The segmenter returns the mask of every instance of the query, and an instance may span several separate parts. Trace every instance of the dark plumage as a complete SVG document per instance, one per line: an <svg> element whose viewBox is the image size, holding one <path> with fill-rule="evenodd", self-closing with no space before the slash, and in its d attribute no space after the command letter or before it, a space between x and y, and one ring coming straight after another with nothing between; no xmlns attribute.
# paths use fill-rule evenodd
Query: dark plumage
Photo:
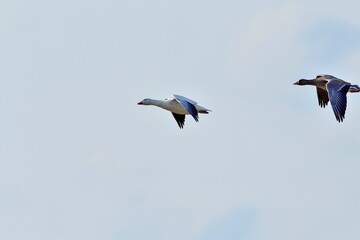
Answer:
<svg viewBox="0 0 360 240"><path fill-rule="evenodd" d="M177 114L172 112L173 115L177 123L180 128L183 128L185 123L185 115Z"/></svg>
<svg viewBox="0 0 360 240"><path fill-rule="evenodd" d="M305 80L307 79L302 79L294 83L294 85L311 85L316 86L317 92L318 100L320 107L325 107L328 103L330 101L337 121L341 122L344 121L347 104L347 100L346 96L347 92L360 92L360 87L357 85L353 85L345 81L335 77L331 75L318 75L315 79Z"/></svg>

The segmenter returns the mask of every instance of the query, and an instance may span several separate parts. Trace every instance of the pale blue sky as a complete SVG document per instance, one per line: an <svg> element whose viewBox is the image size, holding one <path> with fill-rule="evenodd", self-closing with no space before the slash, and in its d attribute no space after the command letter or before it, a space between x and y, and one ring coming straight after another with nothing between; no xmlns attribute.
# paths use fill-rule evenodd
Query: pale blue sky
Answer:
<svg viewBox="0 0 360 240"><path fill-rule="evenodd" d="M259 240L267 239L288 240L355 240L360 238L360 188L359 167L360 95L349 93L346 120L339 125L329 107L322 109L317 104L315 89L308 87L296 87L291 84L301 78L310 78L322 73L332 74L355 84L360 84L360 22L358 1L204 1L87 1L83 0L47 1L15 1L0 2L0 112L0 238L12 240L24 239L45 240L114 239L195 240L200 239ZM158 108L135 105L145 97L162 99L175 93L183 95L214 111L208 115L201 115L199 124L188 117L184 128L180 130L171 114Z"/></svg>

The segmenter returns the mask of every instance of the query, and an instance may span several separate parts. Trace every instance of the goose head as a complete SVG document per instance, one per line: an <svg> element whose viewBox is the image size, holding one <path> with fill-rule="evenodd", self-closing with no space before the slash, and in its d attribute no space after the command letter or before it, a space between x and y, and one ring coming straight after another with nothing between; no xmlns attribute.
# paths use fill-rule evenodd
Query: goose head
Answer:
<svg viewBox="0 0 360 240"><path fill-rule="evenodd" d="M152 103L151 99L147 98L144 99L137 104L140 105L151 105L151 101Z"/></svg>
<svg viewBox="0 0 360 240"><path fill-rule="evenodd" d="M144 99L137 104L140 105L152 105L159 106L163 103L162 102L161 100L157 100L148 98L146 98Z"/></svg>
<svg viewBox="0 0 360 240"><path fill-rule="evenodd" d="M301 79L296 82L292 84L295 85L308 85L305 83L308 83L306 82L310 80L305 79Z"/></svg>
<svg viewBox="0 0 360 240"><path fill-rule="evenodd" d="M308 82L309 81L327 81L335 77L331 76L333 75L320 74L315 77L317 78L311 79L301 79L294 83L294 85L309 85Z"/></svg>

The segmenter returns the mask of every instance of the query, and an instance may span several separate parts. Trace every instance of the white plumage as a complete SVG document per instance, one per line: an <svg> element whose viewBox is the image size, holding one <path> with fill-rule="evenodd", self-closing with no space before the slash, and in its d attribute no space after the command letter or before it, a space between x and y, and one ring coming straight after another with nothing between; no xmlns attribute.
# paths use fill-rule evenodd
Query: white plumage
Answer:
<svg viewBox="0 0 360 240"><path fill-rule="evenodd" d="M204 107L200 106L194 101L190 99L183 96L177 95L174 94L172 98L166 98L163 100L158 100L147 98L138 103L140 105L154 105L169 111L172 112L172 113L180 128L183 128L185 120L185 115L192 115L192 117L196 120L194 121L198 121L198 113L208 114L210 110Z"/></svg>

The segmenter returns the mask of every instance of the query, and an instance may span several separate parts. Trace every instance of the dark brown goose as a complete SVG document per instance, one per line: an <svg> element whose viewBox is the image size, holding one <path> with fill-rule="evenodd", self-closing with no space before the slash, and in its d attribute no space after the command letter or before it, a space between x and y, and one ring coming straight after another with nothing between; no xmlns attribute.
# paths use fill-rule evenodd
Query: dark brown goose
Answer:
<svg viewBox="0 0 360 240"><path fill-rule="evenodd" d="M360 92L360 87L357 85L353 85L350 83L335 77L331 75L319 75L314 79L307 80L305 79L301 79L293 84L296 85L311 85L316 86L319 105L325 108L329 101L329 99L332 106L337 121L341 122L344 120L347 103L347 99L346 94L349 92Z"/></svg>

